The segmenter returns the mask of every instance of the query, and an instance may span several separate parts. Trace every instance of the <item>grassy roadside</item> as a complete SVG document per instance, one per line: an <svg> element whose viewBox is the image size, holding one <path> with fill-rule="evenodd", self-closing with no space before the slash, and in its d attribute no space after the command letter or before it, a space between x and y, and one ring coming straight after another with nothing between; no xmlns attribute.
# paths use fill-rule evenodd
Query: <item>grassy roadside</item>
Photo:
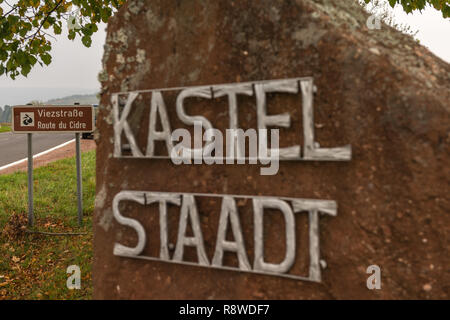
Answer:
<svg viewBox="0 0 450 320"><path fill-rule="evenodd" d="M25 233L27 209L27 172L20 172L0 176L0 253L0 299L90 299L92 294L91 266L92 262L92 215L94 206L95 188L95 150L82 154L84 221L84 225L80 229L77 225L76 182L75 159L71 158L60 160L34 170L34 196L35 226L33 230L49 232L82 232L87 234L72 236L53 236ZM81 272L81 290L69 290L66 286L67 277L66 270L69 265L79 265Z"/></svg>
<svg viewBox="0 0 450 320"><path fill-rule="evenodd" d="M9 126L3 125L1 126L0 127L0 133L7 132L11 131L11 127Z"/></svg>

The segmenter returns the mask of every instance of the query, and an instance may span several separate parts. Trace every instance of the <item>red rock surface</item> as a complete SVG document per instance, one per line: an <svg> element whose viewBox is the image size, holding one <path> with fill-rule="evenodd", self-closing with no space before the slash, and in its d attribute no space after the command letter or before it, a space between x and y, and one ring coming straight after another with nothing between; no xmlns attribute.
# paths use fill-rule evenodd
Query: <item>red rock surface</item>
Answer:
<svg viewBox="0 0 450 320"><path fill-rule="evenodd" d="M367 14L351 0L243 1L206 1L130 0L109 23L104 59L97 156L97 195L94 222L94 298L237 299L410 299L425 298L448 299L450 290L449 258L450 210L449 188L450 98L450 67L412 39L384 25L381 30L366 30ZM354 158L349 162L282 162L277 176L259 176L259 166L175 166L167 160L126 160L112 158L113 140L111 94L120 91L295 77L313 76L318 89L315 99L316 139L324 148L352 144ZM112 217L111 202L116 193L126 189L135 190L265 195L337 200L338 216L322 218L320 223L321 255L327 263L321 284L264 276L116 257L112 254L114 242L132 245L137 238L132 230L118 225ZM204 203L200 204L206 214L202 221L209 257L214 249L218 213L216 204ZM267 254L276 259L284 247L279 235L283 231L276 216L267 219ZM136 107L130 117L134 128L142 128L137 135L140 144L145 142L149 103L149 99ZM301 115L293 103L273 98L269 108L270 113L291 112L293 122L301 123ZM149 231L157 221L157 215L128 205L125 215L139 219ZM382 274L382 290L368 290L366 268L373 264L380 265ZM192 106L192 114L202 114L220 127L228 120L215 109L201 106ZM251 215L241 214L249 253L252 249ZM254 111L249 100L241 109L240 119L249 119L246 125L254 124ZM304 260L306 244L300 241L298 259ZM176 117L173 104L166 100L171 120ZM305 233L305 220L298 220L297 231ZM171 216L169 222L176 231L177 218ZM150 242L158 238L157 234L149 234ZM304 271L303 261L294 267ZM146 252L156 254L152 248L145 248Z"/></svg>

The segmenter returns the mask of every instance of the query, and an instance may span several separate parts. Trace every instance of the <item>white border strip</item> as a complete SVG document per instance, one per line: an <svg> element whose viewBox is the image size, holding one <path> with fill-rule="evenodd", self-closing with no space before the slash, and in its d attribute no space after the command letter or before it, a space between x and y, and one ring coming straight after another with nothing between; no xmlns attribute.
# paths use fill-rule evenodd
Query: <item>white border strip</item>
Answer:
<svg viewBox="0 0 450 320"><path fill-rule="evenodd" d="M186 89L211 87L225 86L237 84L241 85L246 84L261 84L268 83L273 81L296 80L298 81L313 80L313 77L309 76L304 77L293 78L279 79L272 79L255 81L239 82L220 84L201 85L187 86L174 87L166 88L153 89L137 90L129 91L115 92L110 95L122 95L132 93L146 93L158 91L160 92L171 91L178 91Z"/></svg>
<svg viewBox="0 0 450 320"><path fill-rule="evenodd" d="M75 139L73 139L66 142L56 146L37 154L33 156L33 159L37 158L41 156L51 152L55 150L65 146L75 141ZM28 158L24 158L24 159L19 160L1 167L0 166L0 171L19 164L28 160Z"/></svg>

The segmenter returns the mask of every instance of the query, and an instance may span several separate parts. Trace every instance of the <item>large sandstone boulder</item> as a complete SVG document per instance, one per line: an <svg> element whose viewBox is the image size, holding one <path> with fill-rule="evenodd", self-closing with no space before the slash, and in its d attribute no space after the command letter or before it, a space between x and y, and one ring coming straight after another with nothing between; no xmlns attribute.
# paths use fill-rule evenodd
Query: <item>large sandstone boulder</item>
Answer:
<svg viewBox="0 0 450 320"><path fill-rule="evenodd" d="M129 0L109 22L103 62L101 102L97 137L97 194L94 221L94 298L102 298L295 299L363 298L374 299L412 298L449 298L450 286L449 264L450 206L449 189L450 97L450 66L412 39L384 25L381 30L368 30L366 26L367 14L351 0L241 1L221 1ZM278 175L261 176L258 165L174 165L168 160L114 158L113 120L111 100L112 93L147 89L300 77L313 76L317 91L314 97L316 139L325 147L352 145L352 160L348 162L281 162ZM259 195L335 200L338 205L337 216L320 218L320 249L324 267L320 283L126 258L113 255L114 242L133 244L137 237L133 230L117 223L112 214L112 199L123 190ZM266 218L266 254L276 260L283 249L284 228L278 215ZM134 108L130 120L139 143L145 145L150 100L145 96ZM217 211L214 204L202 203L206 217L201 218L207 253L211 257L217 232ZM149 231L158 221L158 216L133 204L124 208L124 215L138 219ZM295 130L301 131L301 114L293 104L274 98L269 107L271 113L290 111ZM381 290L368 290L366 268L377 264L381 269ZM192 113L203 115L220 126L226 121L223 111L193 106ZM251 257L253 235L252 218L241 213L244 236ZM298 271L305 272L307 263L307 235L299 240ZM254 111L249 100L239 117L254 125ZM165 102L170 120L177 118L172 99ZM306 220L298 219L298 234L306 234ZM178 219L171 216L168 221L176 228ZM177 232L169 230L169 238L174 238ZM150 242L160 237L148 234ZM189 258L196 257L195 252L188 251ZM145 248L156 256L155 248Z"/></svg>

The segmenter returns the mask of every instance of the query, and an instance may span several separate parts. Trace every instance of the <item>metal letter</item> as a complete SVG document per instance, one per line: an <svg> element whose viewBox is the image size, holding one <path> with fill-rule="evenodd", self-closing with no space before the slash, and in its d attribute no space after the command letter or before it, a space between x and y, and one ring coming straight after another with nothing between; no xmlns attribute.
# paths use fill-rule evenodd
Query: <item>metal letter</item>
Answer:
<svg viewBox="0 0 450 320"><path fill-rule="evenodd" d="M295 261L295 250L296 246L295 237L295 219L291 208L287 202L279 199L271 198L253 198L254 218L254 236L255 246L254 269L256 271L265 271L277 273L286 273L291 268ZM264 261L263 221L264 208L279 209L283 214L286 225L286 254L284 260L279 264L268 263Z"/></svg>
<svg viewBox="0 0 450 320"><path fill-rule="evenodd" d="M178 117L184 124L189 125L194 125L199 122L204 129L212 129L213 127L209 121L205 117L201 116L190 116L186 114L184 107L184 99L191 97L199 97L208 99L212 99L211 87L207 86L202 87L198 87L188 88L183 90L178 94L176 102L176 109ZM193 150L186 149L190 152L192 158L196 159L200 159L201 164L202 150L198 150L195 145ZM202 139L202 135L200 135L200 142Z"/></svg>
<svg viewBox="0 0 450 320"><path fill-rule="evenodd" d="M180 195L167 193L162 193L146 192L144 202L145 200L145 205L149 205L155 202L159 202L159 211L160 233L160 259L166 260L170 259L169 255L168 242L168 234L167 211L167 202L179 206L181 203L181 199Z"/></svg>
<svg viewBox="0 0 450 320"><path fill-rule="evenodd" d="M238 83L236 84L229 85L213 86L212 89L215 97L221 97L225 95L228 95L230 123L229 126L230 129L238 129L238 119L237 98L237 94L244 94L248 96L253 96L253 89L251 83L246 83L242 84Z"/></svg>
<svg viewBox="0 0 450 320"><path fill-rule="evenodd" d="M304 138L304 159L309 160L325 160L329 161L344 160L351 160L351 146L347 145L343 147L333 148L321 148L316 146L317 142L314 141L314 126L313 103L313 82L312 78L307 80L300 80L300 83L302 94L303 122Z"/></svg>
<svg viewBox="0 0 450 320"><path fill-rule="evenodd" d="M177 242L175 251L173 259L175 261L182 261L184 252L184 246L191 246L196 247L197 251L198 261L200 265L204 265L208 266L209 262L205 251L204 244L203 236L201 231L199 218L196 205L195 200L193 195L188 195L184 194L182 204L178 233ZM190 220L194 236L192 237L186 237L186 231L188 216Z"/></svg>
<svg viewBox="0 0 450 320"><path fill-rule="evenodd" d="M221 97L225 95L228 95L229 113L230 120L229 125L229 130L238 129L239 125L238 117L237 94L243 94L249 96L253 96L253 88L251 83L237 83L237 84L214 86L212 88L215 97ZM244 160L245 164L245 146L244 149L244 154L239 154L240 150L242 150L241 142L238 138L237 142L237 146L234 142L236 137L232 136L231 138L233 142L232 143L231 147L237 148L237 156L238 162L241 156ZM231 150L234 154L236 149ZM229 153L228 148L227 150L227 156ZM230 132L235 133L235 130ZM235 163L233 161L231 164ZM228 143L228 137L227 140Z"/></svg>
<svg viewBox="0 0 450 320"><path fill-rule="evenodd" d="M136 142L135 138L129 125L126 119L131 111L131 105L138 95L138 93L134 92L129 92L125 107L119 119L119 109L118 94L112 95L111 100L113 106L114 122L114 134L115 138L114 145L114 157L122 157L121 142L121 137L123 130L130 144L131 149L133 157L143 157L143 153L139 149Z"/></svg>
<svg viewBox="0 0 450 320"><path fill-rule="evenodd" d="M267 115L267 109L266 92L277 92L298 93L298 84L296 79L288 79L286 80L276 80L265 83L255 84L255 88L257 103L257 115L258 129L267 129L268 126L277 126L286 128L290 127L290 115L286 113L278 115ZM298 158L300 155L300 145L294 145L296 146L281 148L279 150L279 157L282 159ZM261 140L260 142L260 149L261 147Z"/></svg>
<svg viewBox="0 0 450 320"><path fill-rule="evenodd" d="M144 193L138 193L131 191L122 191L115 196L113 200L113 216L120 224L128 226L134 229L138 236L138 244L134 247L128 247L118 243L115 243L113 253L114 255L123 256L136 256L140 254L143 250L145 246L146 240L146 234L144 229L142 225L135 219L129 218L122 216L119 210L119 202L123 200L131 200L139 203L144 205L145 203Z"/></svg>
<svg viewBox="0 0 450 320"><path fill-rule="evenodd" d="M154 140L160 140L165 141L169 157L171 154L173 146L171 139L171 129L164 101L161 92L156 91L152 93L151 106L149 125L148 138L147 143L146 156L150 157L154 156ZM162 131L156 131L157 114L159 113L162 127Z"/></svg>
<svg viewBox="0 0 450 320"><path fill-rule="evenodd" d="M213 256L212 266L222 266L223 262L223 251L225 250L235 252L237 253L239 264L239 269L249 271L251 269L246 252L239 219L238 212L235 201L232 197L225 196L222 202L222 206L220 215L219 226L214 257ZM228 224L228 217L230 218L232 230L235 241L234 242L226 240L226 235Z"/></svg>
<svg viewBox="0 0 450 320"><path fill-rule="evenodd" d="M319 220L318 211L329 215L336 216L337 212L337 205L335 201L321 200L304 200L293 200L292 203L294 212L308 211L309 229L309 252L310 256L309 277L311 281L321 282L321 280L319 234Z"/></svg>

